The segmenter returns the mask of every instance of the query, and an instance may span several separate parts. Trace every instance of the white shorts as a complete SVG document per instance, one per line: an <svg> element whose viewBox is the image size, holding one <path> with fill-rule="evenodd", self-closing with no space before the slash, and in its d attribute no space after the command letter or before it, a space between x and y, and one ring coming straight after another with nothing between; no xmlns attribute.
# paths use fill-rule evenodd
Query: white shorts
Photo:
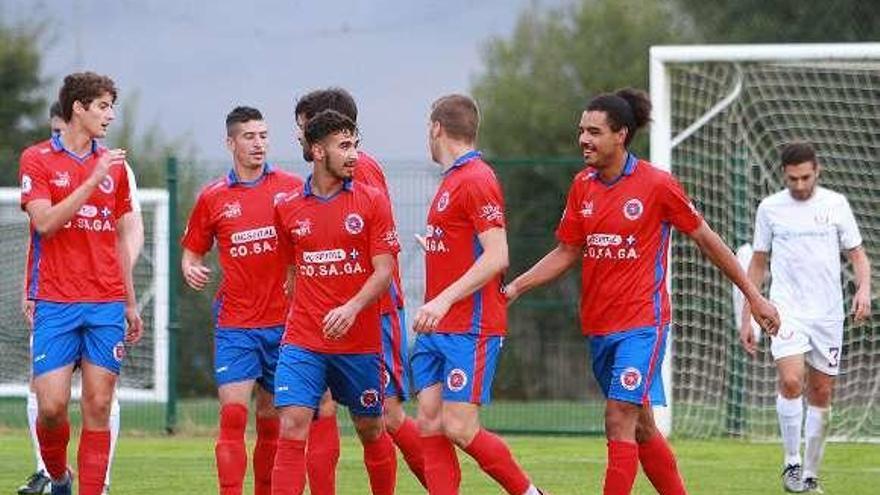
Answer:
<svg viewBox="0 0 880 495"><path fill-rule="evenodd" d="M831 376L835 376L839 373L843 334L843 320L801 320L790 317L782 317L782 322L777 336L771 338L771 352L775 360L795 355L805 354L806 362L814 369Z"/></svg>

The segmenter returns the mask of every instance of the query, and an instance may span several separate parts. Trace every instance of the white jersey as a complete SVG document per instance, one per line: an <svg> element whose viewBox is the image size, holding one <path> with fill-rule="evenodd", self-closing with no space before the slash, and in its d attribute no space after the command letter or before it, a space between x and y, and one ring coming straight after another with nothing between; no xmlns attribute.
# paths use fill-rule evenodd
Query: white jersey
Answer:
<svg viewBox="0 0 880 495"><path fill-rule="evenodd" d="M812 197L805 201L795 200L787 189L776 193L762 200L757 211L753 245L754 252L769 252L772 276L770 297L783 314L790 314L806 320L844 320L841 280L840 251L853 249L861 245L862 239L849 203L843 195L818 186Z"/></svg>

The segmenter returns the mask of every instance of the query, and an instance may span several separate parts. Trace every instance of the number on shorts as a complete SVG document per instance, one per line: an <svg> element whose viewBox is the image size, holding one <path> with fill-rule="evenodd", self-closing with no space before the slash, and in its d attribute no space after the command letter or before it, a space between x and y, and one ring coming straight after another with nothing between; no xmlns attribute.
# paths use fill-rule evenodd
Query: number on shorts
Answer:
<svg viewBox="0 0 880 495"><path fill-rule="evenodd" d="M840 349L839 347L830 347L829 350L829 357L828 362L830 367L838 367L839 363L839 359Z"/></svg>

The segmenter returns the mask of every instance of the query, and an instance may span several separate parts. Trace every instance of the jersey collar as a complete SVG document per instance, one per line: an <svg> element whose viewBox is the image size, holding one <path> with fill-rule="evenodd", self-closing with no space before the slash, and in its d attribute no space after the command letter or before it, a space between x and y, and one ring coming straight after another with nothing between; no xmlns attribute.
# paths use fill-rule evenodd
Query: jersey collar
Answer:
<svg viewBox="0 0 880 495"><path fill-rule="evenodd" d="M66 148L61 137L61 133L53 133L50 140L51 147L54 152L64 152L79 163L83 163L88 158L99 150L99 146L97 140L93 139L91 141L91 146L89 152L82 156L79 156Z"/></svg>
<svg viewBox="0 0 880 495"><path fill-rule="evenodd" d="M261 175L252 181L242 181L237 175L234 168L231 168L227 175L226 179L227 185L231 187L236 185L240 185L246 187L252 187L257 185L263 181L267 175L274 173L274 168L269 163L265 163Z"/></svg>
<svg viewBox="0 0 880 495"><path fill-rule="evenodd" d="M611 186L615 184L625 177L633 174L637 167L638 161L638 157L632 153L627 152L626 162L622 171L621 174L609 182L602 180L597 171L593 170L588 175L588 179L596 180L606 186Z"/></svg>
<svg viewBox="0 0 880 495"><path fill-rule="evenodd" d="M444 172L444 175L448 174L452 171L463 166L472 161L478 159L482 157L482 153L476 150L472 150L457 158L454 162L451 167Z"/></svg>
<svg viewBox="0 0 880 495"><path fill-rule="evenodd" d="M345 191L348 192L352 192L354 188L354 183L352 179L347 179L343 180L343 186L341 190L328 197L323 197L318 195L313 192L311 185L312 173L306 179L303 188L303 197L314 197L318 199L326 201L332 199L341 192Z"/></svg>

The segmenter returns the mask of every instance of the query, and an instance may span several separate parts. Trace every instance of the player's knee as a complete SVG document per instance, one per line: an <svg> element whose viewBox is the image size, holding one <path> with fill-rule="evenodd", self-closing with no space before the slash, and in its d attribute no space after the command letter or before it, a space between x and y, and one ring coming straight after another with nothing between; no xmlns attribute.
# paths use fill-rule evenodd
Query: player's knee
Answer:
<svg viewBox="0 0 880 495"><path fill-rule="evenodd" d="M803 384L801 378L794 376L786 376L779 379L780 394L787 399L794 399L801 396L803 392Z"/></svg>
<svg viewBox="0 0 880 495"><path fill-rule="evenodd" d="M406 418L406 414L401 404L392 399L390 400L386 400L383 411L383 418L387 429L391 431L395 431L400 428Z"/></svg>
<svg viewBox="0 0 880 495"><path fill-rule="evenodd" d="M319 405L318 414L319 417L335 417L337 414L337 403L328 396L322 400Z"/></svg>
<svg viewBox="0 0 880 495"><path fill-rule="evenodd" d="M113 396L112 390L108 393L97 391L83 392L81 403L84 415L94 418L108 418L110 413Z"/></svg>
<svg viewBox="0 0 880 495"><path fill-rule="evenodd" d="M480 427L478 419L469 415L454 414L445 411L443 417L443 430L447 438L457 445L463 448L470 444Z"/></svg>
<svg viewBox="0 0 880 495"><path fill-rule="evenodd" d="M41 423L42 424L48 427L54 427L64 422L67 416L67 403L59 400L43 400L38 403L38 416Z"/></svg>
<svg viewBox="0 0 880 495"><path fill-rule="evenodd" d="M356 432L362 443L371 443L378 439L384 431L383 423L380 418L358 418L354 420Z"/></svg>
<svg viewBox="0 0 880 495"><path fill-rule="evenodd" d="M307 439L309 430L311 425L312 415L302 414L297 414L287 411L282 410L279 415L280 417L280 423L279 436L282 438L296 440L303 440Z"/></svg>
<svg viewBox="0 0 880 495"><path fill-rule="evenodd" d="M638 424L639 406L631 404L615 401L609 401L606 407L605 418L606 437L611 440L620 440L631 441L635 439L636 429Z"/></svg>
<svg viewBox="0 0 880 495"><path fill-rule="evenodd" d="M829 385L823 384L819 385L815 384L811 384L808 391L808 400L809 404L818 407L829 407L831 402L833 387Z"/></svg>

